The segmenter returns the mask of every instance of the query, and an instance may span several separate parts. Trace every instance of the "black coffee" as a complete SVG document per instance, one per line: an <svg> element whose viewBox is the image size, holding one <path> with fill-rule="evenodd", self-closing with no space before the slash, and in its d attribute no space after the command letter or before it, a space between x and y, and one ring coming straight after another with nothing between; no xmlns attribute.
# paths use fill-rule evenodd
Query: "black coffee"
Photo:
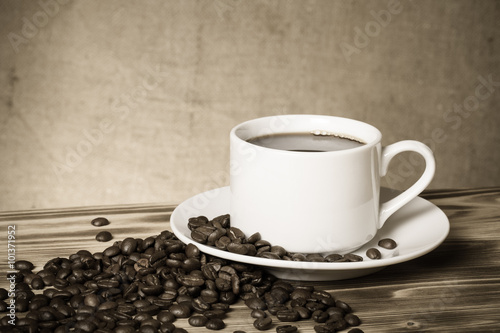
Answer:
<svg viewBox="0 0 500 333"><path fill-rule="evenodd" d="M353 139L341 137L333 134L311 133L301 132L303 133L283 133L267 135L252 138L246 141L259 146L270 148L290 151L309 152L320 152L344 150L362 146L364 143Z"/></svg>

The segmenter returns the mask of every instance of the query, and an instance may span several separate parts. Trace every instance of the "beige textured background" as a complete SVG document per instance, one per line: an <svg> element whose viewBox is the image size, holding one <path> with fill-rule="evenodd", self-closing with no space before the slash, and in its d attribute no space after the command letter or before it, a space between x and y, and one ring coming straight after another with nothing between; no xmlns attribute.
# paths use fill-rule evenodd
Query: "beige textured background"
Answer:
<svg viewBox="0 0 500 333"><path fill-rule="evenodd" d="M225 0L187 1L66 1L47 0L33 1L1 0L0 5L0 210L155 202L177 203L199 192L228 184L228 133L233 126L247 119L268 115L290 113L313 113L345 116L372 123L384 133L384 145L404 139L424 140L435 152L439 167L431 188L450 188L500 185L500 1L262 1ZM404 188L418 176L422 163L412 155L401 155L394 163L385 184L397 188Z"/></svg>

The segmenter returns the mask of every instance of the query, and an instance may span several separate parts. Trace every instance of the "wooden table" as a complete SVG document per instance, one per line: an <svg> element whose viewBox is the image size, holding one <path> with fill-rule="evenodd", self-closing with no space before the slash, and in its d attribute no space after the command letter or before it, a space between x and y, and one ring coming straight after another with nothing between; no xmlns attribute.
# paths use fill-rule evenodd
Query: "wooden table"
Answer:
<svg viewBox="0 0 500 333"><path fill-rule="evenodd" d="M469 190L440 190L426 191L422 196L442 209L449 218L451 225L450 234L443 244L430 253L414 260L388 267L372 275L350 280L314 283L317 288L327 290L335 297L349 303L362 321L360 328L367 332L500 332L500 187ZM110 243L98 243L94 237L99 230L89 223L95 216L104 216L113 222L105 229L112 232L116 241L130 236L143 238L159 234L162 230L169 229L169 217L175 206L147 205L77 208L0 213L0 222L2 233L0 237L0 287L7 288L6 274L10 269L7 264L7 245L8 231L15 227L15 256L17 260L29 260L36 265L35 272L48 260L55 257L66 257L80 249L98 252L111 245ZM223 332L232 332L239 329L254 333L249 309L241 301L232 306L232 310L225 321L227 325ZM300 332L313 332L314 323L310 320L296 323ZM186 328L190 332L203 332L205 328L191 328L185 318L175 321L176 326Z"/></svg>

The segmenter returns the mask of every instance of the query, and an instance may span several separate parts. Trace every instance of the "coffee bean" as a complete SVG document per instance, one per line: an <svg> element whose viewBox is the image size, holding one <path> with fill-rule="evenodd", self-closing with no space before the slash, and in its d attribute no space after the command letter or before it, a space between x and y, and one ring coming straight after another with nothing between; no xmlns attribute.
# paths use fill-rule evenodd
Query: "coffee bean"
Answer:
<svg viewBox="0 0 500 333"><path fill-rule="evenodd" d="M358 326L362 323L361 322L358 316L354 314L350 313L347 313L344 318L347 323L352 326Z"/></svg>
<svg viewBox="0 0 500 333"><path fill-rule="evenodd" d="M333 253L335 254L330 254L325 257L325 260L328 262L336 262L344 258L343 257L343 256L339 254L337 254Z"/></svg>
<svg viewBox="0 0 500 333"><path fill-rule="evenodd" d="M350 262L356 262L363 261L363 258L361 256L351 253L349 253L344 255L344 259L348 260Z"/></svg>
<svg viewBox="0 0 500 333"><path fill-rule="evenodd" d="M282 310L277 312L276 315L279 320L283 322L294 322L300 319L300 315L299 314L296 310L292 309L285 309L287 310Z"/></svg>
<svg viewBox="0 0 500 333"><path fill-rule="evenodd" d="M261 240L261 234L258 232L257 232L253 234L247 238L247 242L253 244L257 243L256 242Z"/></svg>
<svg viewBox="0 0 500 333"><path fill-rule="evenodd" d="M335 305L336 303L336 307L341 309L345 312L343 313L350 313L352 311L350 306L346 303L340 300L336 300Z"/></svg>
<svg viewBox="0 0 500 333"><path fill-rule="evenodd" d="M31 261L23 260L19 260L14 263L14 268L17 270L26 270L31 271L34 267L33 263L29 262Z"/></svg>
<svg viewBox="0 0 500 333"><path fill-rule="evenodd" d="M264 258L270 259L279 260L281 259L279 255L275 253L269 252L264 252L260 253L260 256Z"/></svg>
<svg viewBox="0 0 500 333"><path fill-rule="evenodd" d="M364 331L358 328L354 328L350 330L346 333L364 333Z"/></svg>
<svg viewBox="0 0 500 333"><path fill-rule="evenodd" d="M224 329L226 325L225 324L223 320L219 318L212 318L214 319L209 319L205 326L207 329L214 330L220 330Z"/></svg>
<svg viewBox="0 0 500 333"><path fill-rule="evenodd" d="M298 328L296 326L290 325L284 325L280 326L277 326L276 328L276 332L279 333L290 333L297 332Z"/></svg>
<svg viewBox="0 0 500 333"><path fill-rule="evenodd" d="M266 310L267 308L267 306L265 302L259 298L255 297L254 297L245 301L245 305L249 308L253 310Z"/></svg>
<svg viewBox="0 0 500 333"><path fill-rule="evenodd" d="M111 233L108 231L100 231L95 237L96 240L100 242L106 242L110 241L113 237Z"/></svg>
<svg viewBox="0 0 500 333"><path fill-rule="evenodd" d="M254 321L253 325L256 329L264 331L270 329L272 325L272 318L270 317L267 317L263 318L258 318Z"/></svg>
<svg viewBox="0 0 500 333"><path fill-rule="evenodd" d="M377 259L381 259L381 253L378 249L374 248L371 248L366 251L366 254L368 258L376 260Z"/></svg>
<svg viewBox="0 0 500 333"><path fill-rule="evenodd" d="M245 255L248 253L249 249L244 244L232 242L232 243L227 244L226 249L227 247L227 251L238 254Z"/></svg>
<svg viewBox="0 0 500 333"><path fill-rule="evenodd" d="M189 324L194 327L202 327L206 325L209 319L206 317L202 315L194 315L196 316L191 316L188 321Z"/></svg>
<svg viewBox="0 0 500 333"><path fill-rule="evenodd" d="M256 309L251 312L251 317L254 318L264 318L268 315L262 310Z"/></svg>
<svg viewBox="0 0 500 333"><path fill-rule="evenodd" d="M129 255L136 251L137 247L137 240L133 238L127 237L129 238L125 238L121 243L120 248L123 255Z"/></svg>
<svg viewBox="0 0 500 333"><path fill-rule="evenodd" d="M386 249L393 249L397 247L397 243L392 239L388 238L384 238L386 239L383 239L378 242L378 246L379 246Z"/></svg>
<svg viewBox="0 0 500 333"><path fill-rule="evenodd" d="M320 310L317 310L313 312L311 316L311 319L318 323L325 323L329 318L329 316L327 312L324 312Z"/></svg>
<svg viewBox="0 0 500 333"><path fill-rule="evenodd" d="M108 219L103 217L98 217L94 219L91 222L92 225L98 227L109 225L110 223Z"/></svg>
<svg viewBox="0 0 500 333"><path fill-rule="evenodd" d="M191 311L190 307L184 304L175 304L171 306L169 310L176 318L187 318L191 315Z"/></svg>

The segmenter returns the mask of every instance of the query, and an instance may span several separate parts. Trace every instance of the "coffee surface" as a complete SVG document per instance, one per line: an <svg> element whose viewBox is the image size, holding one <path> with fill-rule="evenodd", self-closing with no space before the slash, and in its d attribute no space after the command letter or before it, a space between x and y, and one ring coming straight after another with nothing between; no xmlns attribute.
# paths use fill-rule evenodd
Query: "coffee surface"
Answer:
<svg viewBox="0 0 500 333"><path fill-rule="evenodd" d="M346 138L331 134L319 134L304 132L298 132L294 133L282 133L260 136L249 139L247 142L260 146L270 148L282 150L304 152L322 152L344 150L362 146L364 143L348 138Z"/></svg>

